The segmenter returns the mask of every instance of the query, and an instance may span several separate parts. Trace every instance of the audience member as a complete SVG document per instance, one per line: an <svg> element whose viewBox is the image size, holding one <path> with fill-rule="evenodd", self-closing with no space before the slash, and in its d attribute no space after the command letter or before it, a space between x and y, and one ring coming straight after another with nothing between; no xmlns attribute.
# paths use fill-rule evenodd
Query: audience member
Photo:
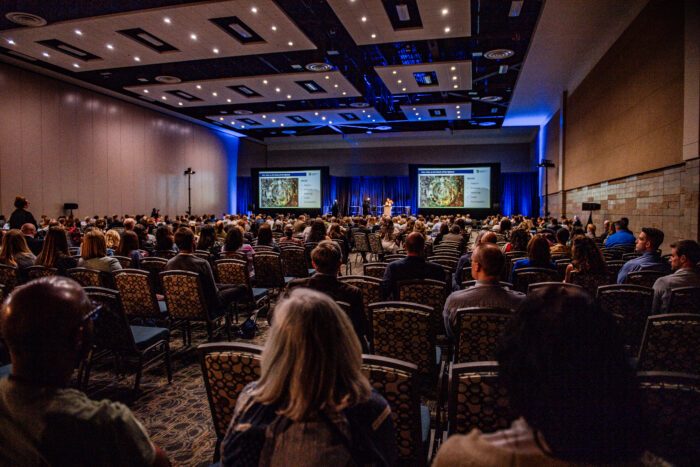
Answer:
<svg viewBox="0 0 700 467"><path fill-rule="evenodd" d="M223 253L226 256L231 256L236 253L242 254L246 260L251 280L255 275L253 260L253 255L255 254L255 250L248 244L243 244L243 229L238 226L234 226L229 229L224 246Z"/></svg>
<svg viewBox="0 0 700 467"><path fill-rule="evenodd" d="M21 231L25 238L25 240L29 249L34 255L38 255L40 253L43 246L43 240L36 238L36 228L32 223L27 223L21 226Z"/></svg>
<svg viewBox="0 0 700 467"><path fill-rule="evenodd" d="M167 225L162 225L157 228L155 235L154 256L168 259L177 253L177 248L174 243L174 234L171 226Z"/></svg>
<svg viewBox="0 0 700 467"><path fill-rule="evenodd" d="M461 282L464 280L463 273L464 268L470 264L473 251L460 256L453 278L452 289L456 291L461 289ZM497 235L493 232L482 230L476 236L474 244L474 248L482 243L491 243L496 244L497 240Z"/></svg>
<svg viewBox="0 0 700 467"><path fill-rule="evenodd" d="M122 269L121 265L117 259L113 257L107 256L105 236L98 229L93 229L86 234L81 247L81 257L78 262L78 266L103 272L110 272Z"/></svg>
<svg viewBox="0 0 700 467"><path fill-rule="evenodd" d="M607 236L604 243L605 247L623 246L621 247L635 245L635 240L634 235L627 231L625 226L622 221L616 221L614 224L615 233Z"/></svg>
<svg viewBox="0 0 700 467"><path fill-rule="evenodd" d="M109 229L105 234L106 247L108 251L109 256L109 250L116 251L119 247L121 239L119 232L113 229Z"/></svg>
<svg viewBox="0 0 700 467"><path fill-rule="evenodd" d="M127 217L123 222L123 226L125 231L133 230L136 225L136 220L133 218L129 218Z"/></svg>
<svg viewBox="0 0 700 467"><path fill-rule="evenodd" d="M81 287L74 281L61 277L45 277L33 281L15 290L6 303L2 313L2 333L11 354L12 368L9 378L0 379L0 456L7 465L66 465L79 466L100 465L169 466L167 456L151 442L144 428L127 407L118 402L90 400L84 393L68 387L75 364L89 348L91 304Z"/></svg>
<svg viewBox="0 0 700 467"><path fill-rule="evenodd" d="M573 242L572 253L572 260L571 264L567 265L564 282L571 283L571 272L579 273L600 275L607 274L607 266L604 257L595 242L589 238L585 237L576 237Z"/></svg>
<svg viewBox="0 0 700 467"><path fill-rule="evenodd" d="M230 425L221 446L221 462L223 466L239 465L245 458L248 465L394 465L397 453L393 421L388 403L371 386L361 369L361 346L345 313L327 295L307 289L294 289L289 297L277 305L269 337L262 355L260 379L248 385L239 396Z"/></svg>
<svg viewBox="0 0 700 467"><path fill-rule="evenodd" d="M512 409L521 416L509 428L488 434L475 429L467 435L453 435L441 447L433 463L436 467L462 465L484 467L510 465L532 466L599 465L637 465L644 451L645 435L640 398L633 370L628 361L613 316L599 310L593 296L584 291L567 289L559 286L547 286L530 293L507 329L497 353L500 380L506 387Z"/></svg>
<svg viewBox="0 0 700 467"><path fill-rule="evenodd" d="M330 237L327 236L326 228L324 222L320 219L314 220L309 228L308 236L306 242L320 242L324 240L330 240Z"/></svg>
<svg viewBox="0 0 700 467"><path fill-rule="evenodd" d="M382 224L380 232L380 237L382 249L385 253L394 253L398 250L398 246L396 243L396 236L395 227L391 219L386 217L382 220Z"/></svg>
<svg viewBox="0 0 700 467"><path fill-rule="evenodd" d="M280 253L281 251L279 247L274 242L272 234L272 230L268 223L266 223L261 225L258 231L257 244L259 246L268 246L272 248L274 252Z"/></svg>
<svg viewBox="0 0 700 467"><path fill-rule="evenodd" d="M600 239L604 242L607 238L607 237L613 233L614 233L614 224L609 220L605 220L603 224L603 231L601 235L600 234Z"/></svg>
<svg viewBox="0 0 700 467"><path fill-rule="evenodd" d="M139 269L143 256L139 249L139 243L137 235L132 231L125 231L120 238L120 242L117 251L117 255L129 258L131 259L131 268Z"/></svg>
<svg viewBox="0 0 700 467"><path fill-rule="evenodd" d="M416 279L432 279L445 282L446 273L441 265L427 261L423 256L423 252L425 244L425 239L418 232L413 232L408 236L404 245L407 253L407 257L403 259L389 263L385 271L382 283L383 298L388 298L395 294L397 284L401 281ZM394 298L399 299L396 295Z"/></svg>
<svg viewBox="0 0 700 467"><path fill-rule="evenodd" d="M697 266L700 261L700 247L696 241L690 240L682 240L671 245L671 253L670 266L674 273L657 279L653 286L654 292L654 296L652 308L652 314L664 313L668 311L669 302L672 289L683 287L700 287L700 271ZM685 310L689 312L697 312L700 310Z"/></svg>
<svg viewBox="0 0 700 467"><path fill-rule="evenodd" d="M552 262L551 257L549 244L543 235L537 234L529 241L527 249L528 257L515 262L510 275L510 282L513 282L515 270L533 267L555 269L556 271L556 265Z"/></svg>
<svg viewBox="0 0 700 467"><path fill-rule="evenodd" d="M32 224L36 229L37 223L32 213L28 211L29 201L24 197L18 195L15 199L14 204L15 209L12 213L9 220L9 228L19 230L24 224L28 223Z"/></svg>
<svg viewBox="0 0 700 467"><path fill-rule="evenodd" d="M567 243L569 240L571 233L566 229L559 229L555 235L557 243L550 247L550 253L561 253L567 255L571 255L571 250Z"/></svg>
<svg viewBox="0 0 700 467"><path fill-rule="evenodd" d="M58 227L50 227L45 237L42 250L36 258L35 264L51 268L56 268L59 275L66 275L68 269L77 267L78 259L70 255L68 249L67 238L64 231Z"/></svg>
<svg viewBox="0 0 700 467"><path fill-rule="evenodd" d="M516 310L518 306L525 298L525 294L502 287L499 283L500 275L505 263L505 257L498 246L493 243L482 242L474 249L471 259L471 268L472 276L476 281L475 286L454 292L447 298L443 314L446 329L448 336L453 337L452 326L457 310L466 307L490 307Z"/></svg>
<svg viewBox="0 0 700 467"><path fill-rule="evenodd" d="M23 235L20 230L12 229L5 233L2 239L2 247L0 250L0 264L17 267L19 273L23 274L25 269L35 264L36 257L29 249Z"/></svg>
<svg viewBox="0 0 700 467"><path fill-rule="evenodd" d="M304 246L301 240L297 238L294 238L294 229L292 225L286 225L284 229L284 236L279 239L278 243L281 245L286 244L290 244L300 246Z"/></svg>
<svg viewBox="0 0 700 467"><path fill-rule="evenodd" d="M214 259L218 259L220 253L223 247L222 243L218 241L215 225L207 224L201 227L198 241L196 246L196 250L206 251L210 253Z"/></svg>
<svg viewBox="0 0 700 467"><path fill-rule="evenodd" d="M518 228L511 231L509 242L510 243L506 244L505 252L517 251L521 251L525 252L527 249L527 245L530 239L530 235L528 231L522 228Z"/></svg>
<svg viewBox="0 0 700 467"><path fill-rule="evenodd" d="M669 273L670 269L668 262L662 259L658 249L663 242L664 238L664 234L661 230L654 228L643 228L636 241L636 251L644 253L641 256L628 261L623 265L619 272L617 279L618 284L624 283L629 273L634 271L647 270L651 270Z"/></svg>
<svg viewBox="0 0 700 467"><path fill-rule="evenodd" d="M596 225L591 223L587 225L585 236L591 239L595 240L596 238Z"/></svg>

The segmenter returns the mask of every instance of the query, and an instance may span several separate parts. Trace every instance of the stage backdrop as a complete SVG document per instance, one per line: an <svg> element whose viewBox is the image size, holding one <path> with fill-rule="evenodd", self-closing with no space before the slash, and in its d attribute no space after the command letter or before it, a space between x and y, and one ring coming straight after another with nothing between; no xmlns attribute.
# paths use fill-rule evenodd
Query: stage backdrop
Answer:
<svg viewBox="0 0 700 467"><path fill-rule="evenodd" d="M395 206L409 206L414 214L416 209L415 202L411 197L411 190L408 176L391 176L349 177L331 176L326 179L323 189L323 198L324 212L329 212L334 199L338 200L341 212L346 213L351 213L351 206L361 206L363 197L369 196L372 201L373 205L381 204L389 196L394 202ZM501 189L500 212L506 215L522 214L528 216L539 216L539 209L536 172L523 172L521 173L500 173ZM248 205L253 204L252 182L250 177L237 177L237 213L248 213Z"/></svg>

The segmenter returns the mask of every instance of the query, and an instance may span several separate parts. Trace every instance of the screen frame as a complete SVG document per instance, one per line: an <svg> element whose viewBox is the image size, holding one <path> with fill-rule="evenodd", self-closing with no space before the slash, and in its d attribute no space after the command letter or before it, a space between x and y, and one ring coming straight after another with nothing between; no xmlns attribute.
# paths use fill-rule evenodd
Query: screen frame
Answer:
<svg viewBox="0 0 700 467"><path fill-rule="evenodd" d="M307 166L301 167L297 166L295 167L279 167L251 168L251 177L253 193L254 207L254 212L268 214L298 214L321 215L323 211L324 197L327 183L329 179L329 166ZM319 170L321 175L320 190L321 207L317 208L288 208L284 209L274 208L260 208L259 177L260 172L280 172L303 171L310 171L312 170Z"/></svg>
<svg viewBox="0 0 700 467"><path fill-rule="evenodd" d="M496 214L500 211L500 183L501 163L488 162L468 163L460 164L409 164L409 180L412 185L412 195L415 202L416 214L434 215L464 214L468 213L473 217L485 217L489 215ZM419 208L419 195L418 172L418 168L432 169L479 168L484 167L490 168L490 208Z"/></svg>

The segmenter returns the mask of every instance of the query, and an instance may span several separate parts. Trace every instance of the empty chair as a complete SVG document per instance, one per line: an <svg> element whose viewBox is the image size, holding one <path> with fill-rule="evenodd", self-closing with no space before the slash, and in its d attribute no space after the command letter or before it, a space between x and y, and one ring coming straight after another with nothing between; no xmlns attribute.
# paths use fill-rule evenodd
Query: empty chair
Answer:
<svg viewBox="0 0 700 467"><path fill-rule="evenodd" d="M665 272L649 270L642 270L640 271L635 271L628 273L626 278L625 283L629 284L645 286L646 287L652 288L657 279L668 274Z"/></svg>
<svg viewBox="0 0 700 467"><path fill-rule="evenodd" d="M161 319L167 318L167 309L165 301L158 301L150 273L139 269L122 269L114 273L113 278L116 287L120 294L123 307L127 316L132 318Z"/></svg>
<svg viewBox="0 0 700 467"><path fill-rule="evenodd" d="M292 278L284 276L280 254L271 251L269 252L257 252L254 256L255 282L258 287L272 289L283 289Z"/></svg>
<svg viewBox="0 0 700 467"><path fill-rule="evenodd" d="M384 276L384 274L388 263L380 262L378 263L367 263L363 264L363 274L366 276L382 279Z"/></svg>
<svg viewBox="0 0 700 467"><path fill-rule="evenodd" d="M700 433L700 376L680 373L666 372L640 372L637 376L648 421L649 434L648 439L648 449L654 454L675 465L695 465L700 457L700 444L698 444L698 433Z"/></svg>
<svg viewBox="0 0 700 467"><path fill-rule="evenodd" d="M700 287L681 287L672 289L669 301L668 313L700 313Z"/></svg>
<svg viewBox="0 0 700 467"><path fill-rule="evenodd" d="M57 268L51 268L44 266L38 265L34 265L36 266L31 266L25 270L25 274L28 280L32 280L37 278L42 277L52 276L57 274Z"/></svg>
<svg viewBox="0 0 700 467"><path fill-rule="evenodd" d="M444 324L442 314L445 305L446 295L446 283L440 281L429 279L416 279L418 280L401 281L397 283L397 291L396 295L400 301L415 303L427 306L431 308L431 323L433 331L436 336L445 334Z"/></svg>
<svg viewBox="0 0 700 467"><path fill-rule="evenodd" d="M515 290L526 293L530 284L542 282L556 282L558 277L555 269L529 267L525 268L515 269L513 272L513 286Z"/></svg>
<svg viewBox="0 0 700 467"><path fill-rule="evenodd" d="M372 252L368 238L367 234L359 232L353 234L352 238L354 243L353 251L357 253L364 254Z"/></svg>
<svg viewBox="0 0 700 467"><path fill-rule="evenodd" d="M367 237L369 242L371 254L374 255L377 261L381 261L384 255L384 251L381 242L380 235L376 234L368 234Z"/></svg>
<svg viewBox="0 0 700 467"><path fill-rule="evenodd" d="M140 262L140 268L146 271L148 271L151 276L151 279L154 286L157 294L163 294L163 290L161 281L159 273L163 271L168 260L161 257L145 257Z"/></svg>
<svg viewBox="0 0 700 467"><path fill-rule="evenodd" d="M10 293L18 284L19 278L17 268L13 266L0 264L0 282L4 287L4 294L6 295Z"/></svg>
<svg viewBox="0 0 700 467"><path fill-rule="evenodd" d="M419 386L417 379L418 369L415 364L391 358L373 355L362 355L362 370L369 380L372 387L386 399L390 406L394 422L399 461L397 465L425 465L427 461L430 427L430 414L428 408L420 405Z"/></svg>
<svg viewBox="0 0 700 467"><path fill-rule="evenodd" d="M255 313L265 314L269 308L269 292L267 288L260 288L252 287L246 260L244 259L220 259L215 262L215 269L220 283L225 284L236 284L245 285L247 290L247 294L245 298L236 303L235 308L236 322L238 322L238 312L241 307Z"/></svg>
<svg viewBox="0 0 700 467"><path fill-rule="evenodd" d="M88 269L86 268L78 267L76 268L72 268L67 271L68 277L74 280L80 284L84 287L102 287L103 283L102 276L98 270Z"/></svg>
<svg viewBox="0 0 700 467"><path fill-rule="evenodd" d="M256 253L261 252L272 252L274 251L274 247L270 245L260 245L256 244L252 246Z"/></svg>
<svg viewBox="0 0 700 467"><path fill-rule="evenodd" d="M518 418L517 413L511 407L506 388L499 379L498 372L498 363L493 361L473 363L459 363L450 365L448 395L448 434L465 434L476 428L485 433L489 433L509 427L512 422Z"/></svg>
<svg viewBox="0 0 700 467"><path fill-rule="evenodd" d="M700 325L700 314L682 313L684 314L668 314L656 315L648 317L639 354L638 371L666 371L686 373L700 375Z"/></svg>
<svg viewBox="0 0 700 467"><path fill-rule="evenodd" d="M470 307L457 310L452 327L454 335L454 356L452 360L456 363L495 360L495 352L502 334L513 315L513 311L499 308Z"/></svg>
<svg viewBox="0 0 700 467"><path fill-rule="evenodd" d="M653 297L653 290L646 287L624 284L615 284L598 287L597 298L602 310L614 315L622 330L626 346L631 350L632 355L637 355L649 314L650 316Z"/></svg>
<svg viewBox="0 0 700 467"><path fill-rule="evenodd" d="M342 276L337 279L342 282L357 287L361 290L363 299L363 306L368 323L371 319L369 308L369 304L380 302L382 299L382 292L381 279L368 276L354 276Z"/></svg>
<svg viewBox="0 0 700 467"><path fill-rule="evenodd" d="M218 461L220 444L230 423L238 397L247 384L257 380L260 376L260 370L262 347L250 344L236 343L212 343L199 345L197 349L199 353L202 373L217 439L214 454L214 462Z"/></svg>
<svg viewBox="0 0 700 467"><path fill-rule="evenodd" d="M122 267L123 268L131 268L132 264L132 262L131 258L124 256L120 256L114 255L113 258L117 259Z"/></svg>
<svg viewBox="0 0 700 467"><path fill-rule="evenodd" d="M288 246L281 250L281 259L283 267L283 272L284 276L299 278L302 277L308 277L310 274L310 270L307 266L305 255L305 251L303 247L295 246Z"/></svg>
<svg viewBox="0 0 700 467"><path fill-rule="evenodd" d="M136 362L137 368L134 386L134 391L139 389L143 368L163 358L169 383L173 380L170 361L169 340L170 331L166 328L143 326L130 326L123 308L120 295L117 291L98 287L86 287L85 291L91 300L100 304L102 309L97 310L92 318L93 322L95 351L107 351L115 356L115 362L118 366L117 371L123 370L123 361L132 360ZM88 387L90 368L95 352L91 351L87 359L85 374L82 383L83 389Z"/></svg>

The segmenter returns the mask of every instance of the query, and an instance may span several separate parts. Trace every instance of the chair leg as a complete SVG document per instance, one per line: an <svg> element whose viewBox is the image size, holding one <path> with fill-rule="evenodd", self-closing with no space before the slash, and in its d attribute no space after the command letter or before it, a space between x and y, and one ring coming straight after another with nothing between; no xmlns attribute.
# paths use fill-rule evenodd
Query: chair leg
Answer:
<svg viewBox="0 0 700 467"><path fill-rule="evenodd" d="M169 342L166 341L164 345L165 347L164 355L166 370L167 377L168 379L168 383L172 383L172 371L170 353Z"/></svg>

